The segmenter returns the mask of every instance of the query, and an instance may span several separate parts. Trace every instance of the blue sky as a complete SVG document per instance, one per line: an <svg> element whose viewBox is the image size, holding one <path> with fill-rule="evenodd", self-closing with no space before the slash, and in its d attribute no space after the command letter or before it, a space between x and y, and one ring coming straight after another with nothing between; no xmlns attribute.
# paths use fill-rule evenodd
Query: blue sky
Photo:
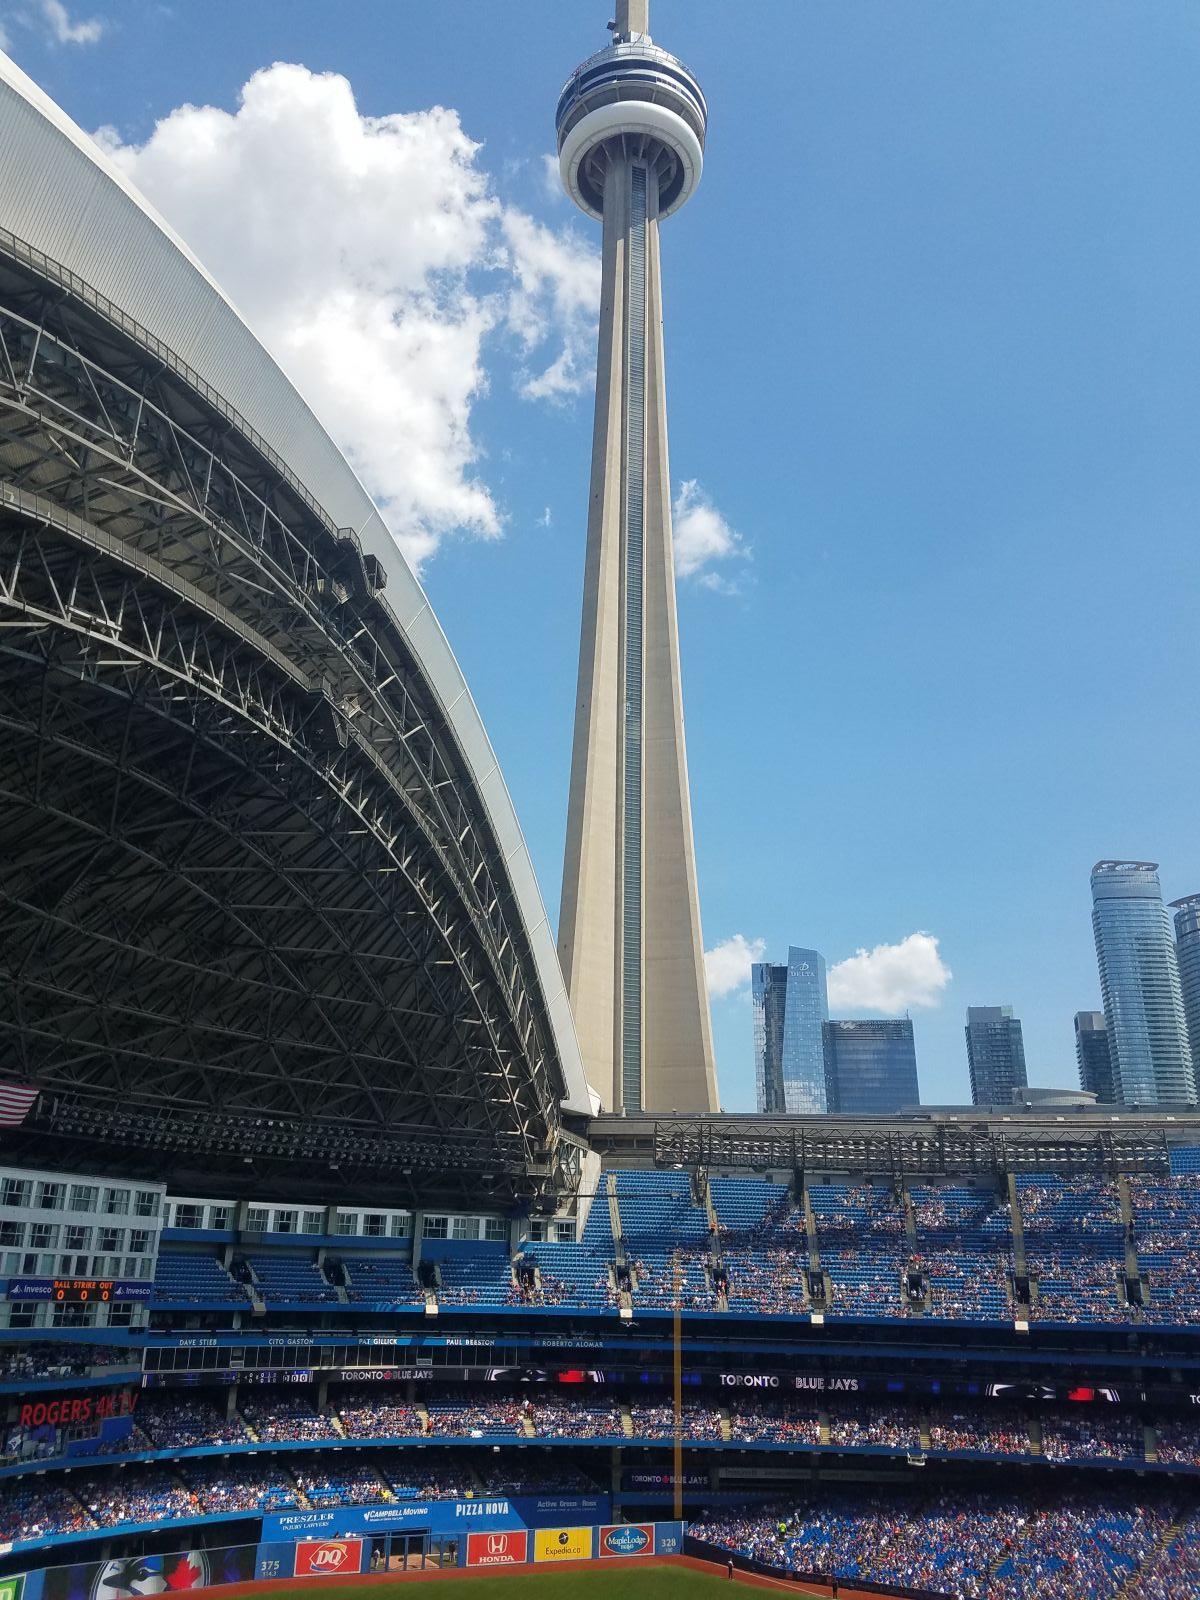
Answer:
<svg viewBox="0 0 1200 1600"><path fill-rule="evenodd" d="M706 944L758 939L778 959L789 942L817 946L831 963L926 930L953 976L914 1017L925 1098L965 1098L964 1010L968 1004L1012 1003L1023 1020L1032 1081L1074 1082L1072 1012L1099 1004L1087 889L1091 862L1109 854L1159 859L1168 898L1198 889L1195 720L1196 530L1200 508L1200 210L1200 11L1187 0L914 3L910 0L653 0L653 32L695 68L709 96L713 122L703 186L664 234L673 471L726 549L679 583L686 711ZM561 872L590 442L588 301L596 234L546 182L555 93L576 62L606 40L604 0L278 3L0 3L10 53L89 131L107 125L121 157L282 354L395 515L483 711L523 821L553 917ZM236 119L243 84L276 61L346 77L362 117L390 117L385 169L362 183L295 136L331 103L325 78L259 79L279 118ZM724 1102L742 1108L753 1096L748 995L743 987L713 1001ZM364 338L392 318L380 365L333 371L313 324L333 338L342 315ZM461 187L448 222L420 181L442 162ZM177 111L187 104L223 111L221 166L202 137L215 125ZM476 151L424 112L451 107Z"/></svg>

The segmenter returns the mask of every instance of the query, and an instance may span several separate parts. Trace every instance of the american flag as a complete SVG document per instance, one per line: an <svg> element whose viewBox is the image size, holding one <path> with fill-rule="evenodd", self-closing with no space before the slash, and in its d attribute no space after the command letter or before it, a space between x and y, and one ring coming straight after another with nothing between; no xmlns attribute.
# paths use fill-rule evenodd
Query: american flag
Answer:
<svg viewBox="0 0 1200 1600"><path fill-rule="evenodd" d="M0 1127L17 1127L23 1123L39 1092L36 1088L20 1085L0 1084Z"/></svg>

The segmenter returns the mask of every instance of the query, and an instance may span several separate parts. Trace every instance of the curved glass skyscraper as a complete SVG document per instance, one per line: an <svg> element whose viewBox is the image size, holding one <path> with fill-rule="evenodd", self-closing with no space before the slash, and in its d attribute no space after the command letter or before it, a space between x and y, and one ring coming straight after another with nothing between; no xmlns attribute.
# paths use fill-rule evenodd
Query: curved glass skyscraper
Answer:
<svg viewBox="0 0 1200 1600"><path fill-rule="evenodd" d="M1196 1102L1196 1082L1186 1025L1175 947L1158 877L1157 863L1109 860L1098 862L1092 872L1093 921L1100 977L1111 1055L1115 1098L1123 1103Z"/></svg>
<svg viewBox="0 0 1200 1600"><path fill-rule="evenodd" d="M1200 1069L1200 894L1195 894L1173 902L1176 945L1182 995L1194 1070Z"/></svg>

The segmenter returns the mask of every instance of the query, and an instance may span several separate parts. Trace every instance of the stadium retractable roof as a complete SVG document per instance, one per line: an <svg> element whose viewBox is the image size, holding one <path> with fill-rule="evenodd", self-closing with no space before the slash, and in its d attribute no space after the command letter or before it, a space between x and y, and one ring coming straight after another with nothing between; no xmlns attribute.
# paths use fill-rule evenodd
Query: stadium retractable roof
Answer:
<svg viewBox="0 0 1200 1600"><path fill-rule="evenodd" d="M236 1179L243 1169L330 1183L474 1198L536 1193L563 1179L563 1110L587 1114L588 1096L562 978L527 848L480 716L426 597L345 458L203 267L103 154L12 62L0 54L0 823L0 1079L43 1091L10 1151L35 1141L41 1158L82 1138L122 1159Z"/></svg>

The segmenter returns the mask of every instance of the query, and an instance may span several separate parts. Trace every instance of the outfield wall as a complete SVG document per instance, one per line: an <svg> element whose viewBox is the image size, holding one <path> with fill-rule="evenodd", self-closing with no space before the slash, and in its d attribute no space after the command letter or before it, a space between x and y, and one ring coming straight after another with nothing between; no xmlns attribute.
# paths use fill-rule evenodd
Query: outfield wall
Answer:
<svg viewBox="0 0 1200 1600"><path fill-rule="evenodd" d="M399 1537L405 1554L398 1561L409 1558L411 1530L365 1528L356 1508L346 1508L337 1515L350 1529L335 1535L280 1538L218 1550L182 1551L88 1562L41 1569L0 1579L0 1600L131 1600L137 1596L240 1584L256 1580L343 1578L387 1570L393 1539ZM630 1524L574 1522L550 1526L530 1525L509 1517L510 1526L454 1524L450 1538L434 1536L432 1566L482 1569L628 1560L682 1555L686 1525L681 1522Z"/></svg>

